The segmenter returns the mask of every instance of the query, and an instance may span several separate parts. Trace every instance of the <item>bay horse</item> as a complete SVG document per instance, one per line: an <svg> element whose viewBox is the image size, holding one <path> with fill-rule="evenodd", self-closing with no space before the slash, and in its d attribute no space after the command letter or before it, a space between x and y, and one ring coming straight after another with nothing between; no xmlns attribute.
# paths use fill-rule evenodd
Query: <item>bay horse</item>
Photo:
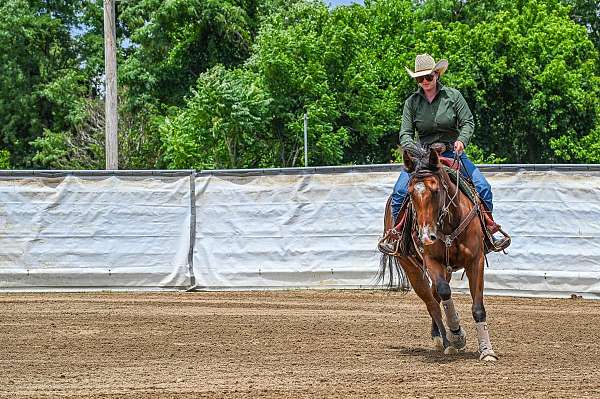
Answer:
<svg viewBox="0 0 600 399"><path fill-rule="evenodd" d="M396 284L402 291L409 291L409 281L416 293L424 302L432 319L431 335L435 347L448 355L466 349L466 333L460 325L460 319L454 305L449 282L453 271L463 269L467 276L472 300L472 315L475 322L481 361L496 361L498 357L493 350L490 340L483 298L485 249L483 228L478 215L479 206L466 196L450 178L449 172L442 166L437 149L431 148L414 157L404 150L404 164L407 172L412 174L408 189L409 210L412 221L411 233L413 249L410 254L382 255L379 277L385 280L387 270L390 287ZM389 197L384 218L384 234L394 227ZM448 332L444 325L440 304L444 311ZM456 178L461 179L460 172L456 171ZM398 278L394 284L394 274Z"/></svg>

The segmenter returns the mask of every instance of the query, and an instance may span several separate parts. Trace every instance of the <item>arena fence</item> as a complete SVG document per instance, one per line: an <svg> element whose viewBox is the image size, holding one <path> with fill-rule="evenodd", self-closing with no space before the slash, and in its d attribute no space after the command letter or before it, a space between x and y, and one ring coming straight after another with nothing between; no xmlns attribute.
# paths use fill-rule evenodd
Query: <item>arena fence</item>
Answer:
<svg viewBox="0 0 600 399"><path fill-rule="evenodd" d="M373 288L380 258L375 246L382 232L383 207L400 170L399 165L246 170L191 171L0 171L0 291L180 290L332 288ZM565 297L575 294L600 299L600 165L482 165L481 169L493 185L496 220L512 235L513 242L507 254L491 254L486 272L486 294ZM453 278L454 289L465 291L468 284L459 271Z"/></svg>

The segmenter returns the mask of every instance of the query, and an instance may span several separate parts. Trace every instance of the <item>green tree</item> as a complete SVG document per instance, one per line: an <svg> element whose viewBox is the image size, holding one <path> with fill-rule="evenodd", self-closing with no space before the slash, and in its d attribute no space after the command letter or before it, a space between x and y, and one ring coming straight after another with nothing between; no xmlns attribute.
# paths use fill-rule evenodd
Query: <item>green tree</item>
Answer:
<svg viewBox="0 0 600 399"><path fill-rule="evenodd" d="M290 7L265 19L256 41L255 52L247 66L260 75L265 83L265 88L272 98L272 132L277 141L274 145L279 153L278 166L296 166L302 158L302 125L304 111L308 112L309 126L309 164L314 165L334 165L342 163L361 163L386 162L390 156L389 149L382 151L382 143L387 140L387 135L394 135L396 122L398 97L395 92L389 90L389 84L381 74L386 68L378 63L379 48L373 46L383 29L379 32L372 28L374 20L364 7L340 7L332 11L319 2L303 2ZM403 14L410 12L410 2L404 2Z"/></svg>
<svg viewBox="0 0 600 399"><path fill-rule="evenodd" d="M120 79L129 89L129 101L134 105L145 107L147 103L171 105L180 105L195 83L199 75L218 63L227 66L239 65L249 56L252 42L254 24L251 16L256 13L256 1L248 0L174 0L165 2L161 0L136 0L121 4L119 18L129 43L119 74Z"/></svg>
<svg viewBox="0 0 600 399"><path fill-rule="evenodd" d="M2 149L4 150L0 150L0 169L10 169L10 154L8 150Z"/></svg>
<svg viewBox="0 0 600 399"><path fill-rule="evenodd" d="M35 166L32 160L34 150L28 143L43 135L44 129L60 130L67 129L82 117L80 97L86 92L86 77L80 73L76 47L70 32L76 22L76 11L81 2L59 1L48 2L42 1L8 0L0 4L0 139L11 155L11 162L17 167L28 167Z"/></svg>
<svg viewBox="0 0 600 399"><path fill-rule="evenodd" d="M121 168L193 167L206 168L299 166L303 157L303 114L309 114L309 164L326 165L387 162L395 156L403 102L417 87L404 68L413 64L415 54L426 52L449 59L451 67L441 81L462 91L474 114L477 126L473 144L468 150L477 162L597 162L600 108L596 105L599 93L598 4L583 0L365 0L365 6L329 8L320 0L134 0L117 3L119 78L119 139ZM103 43L102 0L8 0L0 5L0 139L13 167L102 168L104 164Z"/></svg>
<svg viewBox="0 0 600 399"><path fill-rule="evenodd" d="M563 135L557 138L551 139L550 146L561 160L562 159L568 162L587 163L600 163L600 123L597 123L594 129L590 132L582 137L578 137L575 135ZM597 113L600 114L600 109Z"/></svg>
<svg viewBox="0 0 600 399"><path fill-rule="evenodd" d="M262 77L266 90L272 99L271 108L273 116L271 129L275 138L274 146L278 155L278 166L299 166L303 149L303 116L306 110L309 116L309 163L314 164L336 164L342 159L343 147L347 140L347 131L334 129L335 118L339 115L336 105L334 94L329 85L323 58L325 50L323 45L322 28L328 21L329 11L324 5L316 3L299 3L287 12L274 15L263 24L257 40L254 57L250 61L249 67Z"/></svg>
<svg viewBox="0 0 600 399"><path fill-rule="evenodd" d="M501 9L494 9L494 13L482 15L467 9L465 22L454 22L447 25L432 24L425 38L425 47L432 48L449 59L451 70L443 80L462 91L474 112L477 128L474 142L487 153L494 153L513 162L547 163L567 161L551 148L550 142L563 136L574 138L583 137L593 130L598 122L596 107L598 95L598 53L589 39L586 30L569 19L569 8L558 1L549 0L545 1L523 0L509 3L500 2ZM491 2L473 2L476 8ZM479 15L479 20L472 16Z"/></svg>
<svg viewBox="0 0 600 399"><path fill-rule="evenodd" d="M587 29L590 38L598 50L600 50L600 3L596 0L563 0L572 7L571 16L573 20L582 25Z"/></svg>
<svg viewBox="0 0 600 399"><path fill-rule="evenodd" d="M122 91L120 111L121 118L124 122L120 130L120 145L123 155L124 168L151 168L179 164L171 159L172 153L162 153L168 146L163 145L160 133L168 115L182 112L186 105L186 97L190 96L200 76L214 66L223 65L228 68L232 68L244 62L249 56L258 24L259 2L254 0L177 0L166 2L159 0L138 0L121 3L118 13L123 42L119 72L119 83ZM198 159L203 154L190 154L190 158ZM178 112L175 107L182 107Z"/></svg>
<svg viewBox="0 0 600 399"><path fill-rule="evenodd" d="M119 73L119 161L121 169L165 167L159 130L172 106L183 106L185 96L190 94L198 76L215 64L236 65L248 57L254 32L257 28L257 2L252 0L179 0L167 2L152 0L135 0L117 3L117 30ZM73 91L71 96L79 99L78 109L85 109L78 122L67 127L45 126L45 133L32 142L37 153L34 159L38 166L59 168L90 168L103 167L104 152L100 145L103 141L104 120L98 112L103 106L103 0L83 0L77 15L77 29L71 31L74 47L81 60L78 71L85 76L87 93Z"/></svg>
<svg viewBox="0 0 600 399"><path fill-rule="evenodd" d="M222 66L216 66L200 76L196 88L186 102L186 106L177 112L173 117L166 118L161 128L164 145L164 156L170 168L187 168L206 169L267 167L273 164L269 133L269 99L260 86L258 77L248 71L239 69L227 70Z"/></svg>

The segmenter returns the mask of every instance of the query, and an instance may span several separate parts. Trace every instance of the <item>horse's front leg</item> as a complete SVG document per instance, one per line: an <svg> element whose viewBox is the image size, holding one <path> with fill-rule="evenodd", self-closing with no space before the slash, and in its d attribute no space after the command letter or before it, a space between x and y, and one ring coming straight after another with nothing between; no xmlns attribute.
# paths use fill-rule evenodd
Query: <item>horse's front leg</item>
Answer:
<svg viewBox="0 0 600 399"><path fill-rule="evenodd" d="M400 258L400 262L415 292L425 304L432 320L431 335L435 348L442 351L449 346L449 342L446 336L446 332L444 327L442 315L439 304L439 298L436 298L435 290L429 284L429 279L423 273L421 269L414 260L406 258Z"/></svg>
<svg viewBox="0 0 600 399"><path fill-rule="evenodd" d="M431 335L434 345L437 350L444 351L444 345L441 333L437 326L435 321L432 317ZM431 290L434 298L438 304L438 308L441 300L435 289L434 290L432 286Z"/></svg>
<svg viewBox="0 0 600 399"><path fill-rule="evenodd" d="M466 347L466 334L460 325L460 320L452 299L449 281L451 276L446 271L445 267L439 263L430 261L433 264L430 270L436 293L439 298L446 317L446 323L449 329L447 336L449 343L444 352L448 354L455 353L459 350L464 350Z"/></svg>
<svg viewBox="0 0 600 399"><path fill-rule="evenodd" d="M474 265L466 270L466 272L469 282L470 292L473 300L472 309L473 318L475 322L479 345L480 360L487 361L496 361L498 357L493 350L489 335L489 331L486 320L486 313L483 301L484 277L484 255L482 253L477 261Z"/></svg>

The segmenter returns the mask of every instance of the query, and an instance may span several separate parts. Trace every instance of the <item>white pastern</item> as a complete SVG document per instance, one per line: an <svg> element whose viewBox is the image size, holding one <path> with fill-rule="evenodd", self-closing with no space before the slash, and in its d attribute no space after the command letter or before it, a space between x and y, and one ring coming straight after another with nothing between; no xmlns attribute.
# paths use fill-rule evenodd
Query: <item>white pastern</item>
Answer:
<svg viewBox="0 0 600 399"><path fill-rule="evenodd" d="M442 338L438 336L437 336L433 338L433 344L435 349L440 351L444 351L444 347Z"/></svg>

